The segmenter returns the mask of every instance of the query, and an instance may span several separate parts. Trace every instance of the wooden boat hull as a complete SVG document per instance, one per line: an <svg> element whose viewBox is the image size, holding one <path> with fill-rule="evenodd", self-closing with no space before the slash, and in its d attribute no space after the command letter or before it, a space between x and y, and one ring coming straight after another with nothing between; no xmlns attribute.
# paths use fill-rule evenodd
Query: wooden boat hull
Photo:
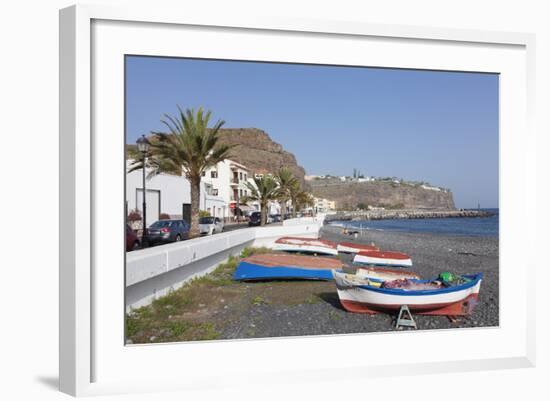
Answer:
<svg viewBox="0 0 550 401"><path fill-rule="evenodd" d="M380 251L361 251L354 255L353 263L379 266L409 267L413 265L411 258L407 255L403 253L396 252Z"/></svg>
<svg viewBox="0 0 550 401"><path fill-rule="evenodd" d="M349 312L373 314L384 312L394 313L398 311L402 305L407 305L412 313L430 315L451 315L455 316L468 315L472 312L477 302L482 278L482 273L466 277L472 280L458 286L439 289L421 290L410 290L381 288L368 285L359 285L347 279L345 273L334 271L333 273L337 288L338 295L342 306Z"/></svg>
<svg viewBox="0 0 550 401"><path fill-rule="evenodd" d="M359 266L355 274L360 278L364 278L383 281L386 281L402 279L418 279L422 278L418 274L413 272L395 269L390 269L378 267L364 266Z"/></svg>
<svg viewBox="0 0 550 401"><path fill-rule="evenodd" d="M340 253L357 253L363 251L379 251L379 248L373 245L360 244L356 243L348 242L341 242L343 243L338 243L337 247L337 251Z"/></svg>
<svg viewBox="0 0 550 401"><path fill-rule="evenodd" d="M338 252L336 244L330 241L312 238L292 237L280 237L275 243L272 249L279 251L306 253L337 256Z"/></svg>
<svg viewBox="0 0 550 401"><path fill-rule="evenodd" d="M279 280L288 279L319 280L333 280L332 269L340 269L344 266L339 260L329 258L284 254L264 254L262 255L254 255L241 261L234 272L233 279L237 281Z"/></svg>

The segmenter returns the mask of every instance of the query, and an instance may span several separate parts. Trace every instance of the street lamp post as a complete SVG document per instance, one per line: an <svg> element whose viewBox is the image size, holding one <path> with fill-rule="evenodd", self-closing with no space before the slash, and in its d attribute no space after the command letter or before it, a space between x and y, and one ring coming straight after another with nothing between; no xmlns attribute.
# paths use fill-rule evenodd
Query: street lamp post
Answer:
<svg viewBox="0 0 550 401"><path fill-rule="evenodd" d="M147 156L149 149L150 144L145 135L142 135L136 142L139 150L142 154L143 158L143 205L142 203L143 211L143 219L142 242L142 247L145 247L147 239L146 235L146 173L146 168Z"/></svg>

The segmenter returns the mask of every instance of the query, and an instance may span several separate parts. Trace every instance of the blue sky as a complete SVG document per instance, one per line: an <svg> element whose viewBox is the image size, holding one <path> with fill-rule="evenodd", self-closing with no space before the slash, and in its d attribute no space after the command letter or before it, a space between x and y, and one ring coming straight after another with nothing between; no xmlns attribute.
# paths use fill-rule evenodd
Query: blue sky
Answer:
<svg viewBox="0 0 550 401"><path fill-rule="evenodd" d="M227 128L255 127L266 131L272 139L294 154L308 174L352 175L355 167L368 176L395 176L410 180L421 180L452 189L456 207L498 207L498 75L487 74L303 65L143 57L131 56L126 61L126 95L127 143L133 143L142 134L164 129L160 121L164 113L175 114L179 105L184 108L203 108L212 110L214 120L223 119Z"/></svg>

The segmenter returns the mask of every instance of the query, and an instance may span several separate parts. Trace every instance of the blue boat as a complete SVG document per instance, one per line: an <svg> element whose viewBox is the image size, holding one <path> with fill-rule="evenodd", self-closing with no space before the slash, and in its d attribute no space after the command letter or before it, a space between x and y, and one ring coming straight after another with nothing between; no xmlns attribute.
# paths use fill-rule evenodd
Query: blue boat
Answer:
<svg viewBox="0 0 550 401"><path fill-rule="evenodd" d="M344 265L337 259L299 255L283 254L258 254L241 260L234 273L233 279L237 281L272 280L298 279L303 280L333 280L332 270L341 269Z"/></svg>

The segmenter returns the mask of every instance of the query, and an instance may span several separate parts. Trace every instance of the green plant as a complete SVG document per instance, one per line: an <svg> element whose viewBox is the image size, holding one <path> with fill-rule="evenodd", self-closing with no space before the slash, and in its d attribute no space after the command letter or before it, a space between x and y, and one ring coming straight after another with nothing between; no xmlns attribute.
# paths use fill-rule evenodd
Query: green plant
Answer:
<svg viewBox="0 0 550 401"><path fill-rule="evenodd" d="M168 327L172 336L178 337L184 334L191 326L188 322L182 321L176 321L168 323Z"/></svg>
<svg viewBox="0 0 550 401"><path fill-rule="evenodd" d="M286 207L286 203L290 200L292 187L296 185L298 182L290 169L286 167L281 167L275 176L275 181L278 183L277 198L281 205L281 215L284 217L287 213Z"/></svg>
<svg viewBox="0 0 550 401"><path fill-rule="evenodd" d="M250 192L251 193L241 199L242 204L251 201L258 201L260 204L261 219L260 224L265 226L267 219L267 206L270 201L277 199L278 189L278 184L270 175L265 175L261 177L254 177L253 183L247 181L245 185Z"/></svg>
<svg viewBox="0 0 550 401"><path fill-rule="evenodd" d="M137 209L134 209L128 214L127 219L130 222L141 221L142 219L141 211Z"/></svg>
<svg viewBox="0 0 550 401"><path fill-rule="evenodd" d="M257 305L268 304L268 302L266 300L259 296L255 296L251 301L251 302L253 305Z"/></svg>
<svg viewBox="0 0 550 401"><path fill-rule="evenodd" d="M263 247L246 247L241 251L240 258L246 258L251 256L255 254L260 254L271 253L273 250L271 248Z"/></svg>

